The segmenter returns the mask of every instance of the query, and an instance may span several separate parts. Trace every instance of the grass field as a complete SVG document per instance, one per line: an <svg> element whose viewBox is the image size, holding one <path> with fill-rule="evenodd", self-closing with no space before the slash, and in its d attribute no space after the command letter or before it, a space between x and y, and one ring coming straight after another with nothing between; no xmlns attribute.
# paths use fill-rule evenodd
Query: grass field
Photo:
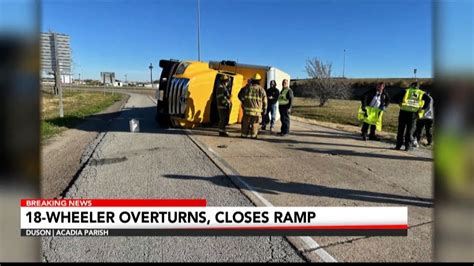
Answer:
<svg viewBox="0 0 474 266"><path fill-rule="evenodd" d="M329 100L324 107L319 107L319 100L296 97L292 112L292 115L321 121L358 126L362 124L357 119L357 113L360 105L360 101L354 100ZM382 130L388 132L397 132L399 106L395 104L390 104L388 110L385 111L383 119L383 126Z"/></svg>
<svg viewBox="0 0 474 266"><path fill-rule="evenodd" d="M108 93L106 94L95 92L72 92L68 91L63 93L64 118L59 118L59 98L49 93L43 92L41 98L42 102L41 115L41 139L45 140L66 129L74 126L81 122L84 117L100 112L117 101L120 101L124 95L119 93L112 94Z"/></svg>

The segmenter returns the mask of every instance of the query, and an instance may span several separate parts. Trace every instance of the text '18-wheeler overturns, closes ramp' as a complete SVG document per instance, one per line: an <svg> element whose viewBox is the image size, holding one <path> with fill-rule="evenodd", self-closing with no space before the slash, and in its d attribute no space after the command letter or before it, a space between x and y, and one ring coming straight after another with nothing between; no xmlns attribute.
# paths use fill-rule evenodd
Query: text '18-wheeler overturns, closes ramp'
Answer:
<svg viewBox="0 0 474 266"><path fill-rule="evenodd" d="M232 102L229 119L229 124L239 123L243 114L240 102L238 96L239 91L246 85L248 80L257 73L262 77L260 85L266 89L270 86L270 81L275 79L278 90L282 89L281 83L285 79L290 80L290 76L286 73L274 67L254 65L240 64L233 61L218 61L202 62L194 61L160 60L160 66L162 69L159 86L157 93L157 110L156 119L160 126L166 127L170 126L190 128L204 124L212 124L217 123L218 117L217 104L215 98L216 89L222 75L226 75L230 78L228 84ZM279 119L279 113L275 119Z"/></svg>

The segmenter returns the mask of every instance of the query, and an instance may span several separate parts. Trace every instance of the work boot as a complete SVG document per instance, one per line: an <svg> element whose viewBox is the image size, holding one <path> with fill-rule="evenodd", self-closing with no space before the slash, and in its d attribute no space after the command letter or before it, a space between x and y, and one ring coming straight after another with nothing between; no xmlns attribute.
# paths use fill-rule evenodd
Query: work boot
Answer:
<svg viewBox="0 0 474 266"><path fill-rule="evenodd" d="M219 132L219 136L224 137L228 137L229 136L227 132Z"/></svg>
<svg viewBox="0 0 474 266"><path fill-rule="evenodd" d="M380 140L380 138L374 135L373 136L369 136L369 140L378 141Z"/></svg>
<svg viewBox="0 0 474 266"><path fill-rule="evenodd" d="M366 141L367 139L367 138L366 134L363 134L362 132L361 137L362 135L362 140Z"/></svg>

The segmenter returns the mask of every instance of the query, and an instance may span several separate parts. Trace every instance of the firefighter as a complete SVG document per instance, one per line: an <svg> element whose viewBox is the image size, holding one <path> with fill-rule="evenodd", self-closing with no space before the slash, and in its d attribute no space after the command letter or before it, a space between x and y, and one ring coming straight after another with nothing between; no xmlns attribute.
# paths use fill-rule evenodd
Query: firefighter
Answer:
<svg viewBox="0 0 474 266"><path fill-rule="evenodd" d="M418 113L423 109L427 108L430 103L430 99L419 87L418 82L413 82L407 89L396 97L400 105L400 109L398 123L397 141L395 149L399 151L404 143L406 151L412 150L413 138L413 132L415 128L415 124Z"/></svg>
<svg viewBox="0 0 474 266"><path fill-rule="evenodd" d="M276 84L277 84L275 80L271 80L270 83L270 88L266 91L268 102L267 114L263 116L262 130L266 130L266 126L270 121L270 131L273 131L274 125L276 119L277 103L279 95L279 92L276 86Z"/></svg>
<svg viewBox="0 0 474 266"><path fill-rule="evenodd" d="M251 84L243 88L239 93L238 97L242 103L244 113L242 119L241 137L246 138L250 137L253 138L257 138L260 123L262 119L262 111L264 116L266 115L267 105L267 98L265 90L259 85L261 80L261 77L258 73L253 76L251 80Z"/></svg>
<svg viewBox="0 0 474 266"><path fill-rule="evenodd" d="M383 82L379 82L375 90L371 90L364 94L362 98L362 109L365 113L365 117L369 116L365 108L366 106L377 108L383 111L388 107L390 100L388 93L384 91L385 85ZM367 133L370 128L369 140L380 140L375 136L376 125L370 125L364 121L361 131L363 140L367 140Z"/></svg>
<svg viewBox="0 0 474 266"><path fill-rule="evenodd" d="M229 136L226 130L226 127L229 121L229 116L231 108L230 92L228 88L228 84L229 78L227 75L221 75L219 84L216 90L216 99L219 117L218 130L219 128L219 136L225 137Z"/></svg>
<svg viewBox="0 0 474 266"><path fill-rule="evenodd" d="M293 92L289 87L288 80L284 79L282 83L283 88L279 96L278 101L280 117L282 125L281 128L280 136L285 136L289 134L290 130L290 119L289 115L290 115L293 102Z"/></svg>
<svg viewBox="0 0 474 266"><path fill-rule="evenodd" d="M422 110L419 112L418 119L416 123L416 128L413 138L414 136L414 141L413 145L415 148L419 147L419 144L421 144L421 137L423 129L425 129L426 133L427 142L427 146L430 146L432 142L432 128L434 117L434 112L433 107L434 103L432 98L429 92L426 92L426 96L430 98L430 102L426 110Z"/></svg>

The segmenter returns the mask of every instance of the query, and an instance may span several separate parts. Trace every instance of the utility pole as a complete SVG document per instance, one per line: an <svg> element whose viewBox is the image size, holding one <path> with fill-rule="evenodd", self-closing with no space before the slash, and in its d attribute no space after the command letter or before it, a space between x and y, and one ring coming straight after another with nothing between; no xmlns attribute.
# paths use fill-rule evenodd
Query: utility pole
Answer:
<svg viewBox="0 0 474 266"><path fill-rule="evenodd" d="M54 66L55 84L55 93L59 93L59 117L62 118L64 117L63 102L62 91L61 80L61 76L60 65L58 55L58 45L56 32L52 34L53 39L54 49L54 62L55 68Z"/></svg>
<svg viewBox="0 0 474 266"><path fill-rule="evenodd" d="M198 38L197 38L198 56L198 61L201 61L200 44L200 0L197 0L197 32Z"/></svg>
<svg viewBox="0 0 474 266"><path fill-rule="evenodd" d="M127 83L127 74L125 74L125 83Z"/></svg>
<svg viewBox="0 0 474 266"><path fill-rule="evenodd" d="M343 70L342 77L345 78L345 63L346 53L346 49L344 49L343 62Z"/></svg>
<svg viewBox="0 0 474 266"><path fill-rule="evenodd" d="M415 67L414 72L415 81L417 81L416 72L417 74L417 70Z"/></svg>
<svg viewBox="0 0 474 266"><path fill-rule="evenodd" d="M103 81L103 94L105 97L105 85L106 87L105 82L105 78L106 74L105 73L103 74L101 73Z"/></svg>
<svg viewBox="0 0 474 266"><path fill-rule="evenodd" d="M81 74L79 72L79 84L81 84Z"/></svg>
<svg viewBox="0 0 474 266"><path fill-rule="evenodd" d="M152 72L153 66L151 62L149 67L150 71L150 76L151 86L153 89L154 86L153 85Z"/></svg>

